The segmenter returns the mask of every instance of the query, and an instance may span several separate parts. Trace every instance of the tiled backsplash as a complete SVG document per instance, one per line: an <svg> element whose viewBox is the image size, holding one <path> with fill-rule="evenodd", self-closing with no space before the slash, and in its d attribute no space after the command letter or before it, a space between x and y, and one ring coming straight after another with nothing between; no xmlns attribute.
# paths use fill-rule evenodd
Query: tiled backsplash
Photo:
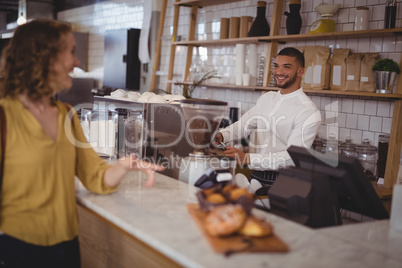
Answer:
<svg viewBox="0 0 402 268"><path fill-rule="evenodd" d="M325 137L329 134L328 129L338 128L339 139L343 140L348 136L352 137L353 142L360 143L363 138L369 138L376 145L378 141L378 135L390 133L393 110L393 102L385 99L381 100L367 97L352 97L333 95L309 94L322 113L323 122L320 131L320 136ZM103 49L104 45L103 32L108 29L129 28L142 28L142 0L112 0L85 7L59 12L58 19L72 21L75 31L90 32L89 48L89 76L102 80L103 72ZM307 33L312 22L319 19L319 15L314 11L314 7L324 2L330 4L340 4L341 8L333 18L336 24L336 31L353 30L356 6L368 6L370 10L369 25L370 29L383 29L384 20L385 0L303 0L301 14L303 22L301 33ZM197 21L198 25L196 40L219 39L220 18L238 16L255 16L257 0L249 0L213 6L200 9ZM287 43L286 46L325 45L334 48L350 48L352 52L379 52L382 58L389 57L399 62L402 51L402 37L385 37L383 38L365 38L299 42ZM232 89L196 88L193 97L205 97L227 101L231 107L239 107L242 113L251 108L262 93L258 92ZM194 52L193 62L197 59L203 60L206 66L212 66L223 76L223 80L231 81L227 74L234 74L235 50L234 46L222 47L213 47L203 48L198 55ZM163 33L158 88L166 89L170 46L174 12L173 4L174 0L169 0ZM186 47L177 47L174 76L173 80L181 80L185 63ZM180 11L178 34L184 40L188 38L189 8L182 7ZM267 18L270 23L273 6L273 1L267 1ZM396 27L401 27L402 6L398 7ZM286 34L285 24L286 16L282 16L281 34ZM177 86L172 88L173 93L181 94L181 88ZM265 44L258 45L258 53L263 53ZM289 1L285 1L285 9L288 10ZM281 49L286 45L280 45Z"/></svg>
<svg viewBox="0 0 402 268"><path fill-rule="evenodd" d="M130 28L142 28L143 18L143 0L115 0L111 1L106 1L95 4L59 12L57 18L60 20L68 21L72 23L74 31L81 32L89 32L89 50L88 67L89 71L88 76L92 77L101 81L103 80L103 67L104 45L104 34L106 30Z"/></svg>

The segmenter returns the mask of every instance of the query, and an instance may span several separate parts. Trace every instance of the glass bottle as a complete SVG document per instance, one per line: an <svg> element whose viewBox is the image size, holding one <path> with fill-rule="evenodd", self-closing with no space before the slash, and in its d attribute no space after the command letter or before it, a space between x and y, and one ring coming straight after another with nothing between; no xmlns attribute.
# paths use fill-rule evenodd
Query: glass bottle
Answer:
<svg viewBox="0 0 402 268"><path fill-rule="evenodd" d="M396 17L397 9L397 4L396 0L390 0L386 2L385 12L384 23L384 28L395 28Z"/></svg>
<svg viewBox="0 0 402 268"><path fill-rule="evenodd" d="M291 0L289 6L290 13L286 11L285 13L283 14L287 16L286 23L287 34L289 35L294 34L299 34L301 29L302 23L302 19L300 15L300 11L301 7L300 0L299 1Z"/></svg>
<svg viewBox="0 0 402 268"><path fill-rule="evenodd" d="M269 35L270 31L270 27L269 26L265 15L266 13L266 2L264 1L258 1L257 6L257 15L248 33L247 37L260 36L265 36Z"/></svg>
<svg viewBox="0 0 402 268"><path fill-rule="evenodd" d="M389 135L381 135L379 136L378 147L378 153L377 170L378 178L384 178L386 166L387 157L389 141L390 137Z"/></svg>

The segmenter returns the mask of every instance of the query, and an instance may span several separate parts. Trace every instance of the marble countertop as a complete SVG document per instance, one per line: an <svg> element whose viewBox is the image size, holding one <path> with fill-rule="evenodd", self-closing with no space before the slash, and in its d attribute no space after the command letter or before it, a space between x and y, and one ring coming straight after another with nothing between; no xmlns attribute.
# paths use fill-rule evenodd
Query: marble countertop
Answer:
<svg viewBox="0 0 402 268"><path fill-rule="evenodd" d="M114 194L106 195L99 195L88 192L83 186L77 183L77 201L122 229L178 263L186 267L316 267L402 267L402 234L389 229L389 221L385 220L326 228L312 229L257 209L252 210L257 216L265 218L273 224L275 233L289 246L290 251L286 253L240 253L226 257L222 254L215 253L202 233L187 211L186 204L197 202L195 194L199 189L161 174L156 174L156 182L153 188L144 188L145 177L142 173L130 172Z"/></svg>
<svg viewBox="0 0 402 268"><path fill-rule="evenodd" d="M376 252L387 257L388 258L398 260L402 268L402 232L391 229L390 228L389 220L380 220L382 221L377 221L355 224L351 224L340 227L329 227L318 230L318 232L328 235L332 237L357 246L366 249L371 252Z"/></svg>

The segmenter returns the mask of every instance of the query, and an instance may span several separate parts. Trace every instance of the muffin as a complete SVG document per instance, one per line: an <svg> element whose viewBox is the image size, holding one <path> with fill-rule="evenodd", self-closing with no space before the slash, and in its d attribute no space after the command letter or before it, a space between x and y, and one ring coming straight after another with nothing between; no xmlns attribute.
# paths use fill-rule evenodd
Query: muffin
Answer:
<svg viewBox="0 0 402 268"><path fill-rule="evenodd" d="M252 215L250 215L247 219L242 227L239 231L239 234L246 236L255 237L262 237L267 236L272 234L273 230L273 229L272 225L268 222L262 219L256 217Z"/></svg>

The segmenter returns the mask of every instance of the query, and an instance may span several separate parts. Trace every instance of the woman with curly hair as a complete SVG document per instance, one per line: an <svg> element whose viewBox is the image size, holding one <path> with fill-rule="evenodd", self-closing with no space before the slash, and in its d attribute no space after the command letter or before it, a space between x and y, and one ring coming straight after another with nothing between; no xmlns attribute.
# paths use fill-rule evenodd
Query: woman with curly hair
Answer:
<svg viewBox="0 0 402 268"><path fill-rule="evenodd" d="M131 158L118 161L113 165L109 165L97 155L90 146L79 146L75 144L87 142L76 115L72 118L67 115L71 107L54 100L55 94L72 86L72 79L69 74L80 64L74 53L76 44L69 24L52 20L34 20L17 28L12 39L3 52L0 73L0 106L4 108L7 135L5 148L0 148L4 153L3 177L0 194L0 266L9 267L80 267L80 260L78 238L78 225L75 195L75 184L74 177L77 176L86 188L95 193L105 194L113 192L127 173L131 170L139 170L149 176L145 186L151 186L154 178L153 172L162 170L162 167ZM71 131L77 143L71 143L67 133Z"/></svg>

